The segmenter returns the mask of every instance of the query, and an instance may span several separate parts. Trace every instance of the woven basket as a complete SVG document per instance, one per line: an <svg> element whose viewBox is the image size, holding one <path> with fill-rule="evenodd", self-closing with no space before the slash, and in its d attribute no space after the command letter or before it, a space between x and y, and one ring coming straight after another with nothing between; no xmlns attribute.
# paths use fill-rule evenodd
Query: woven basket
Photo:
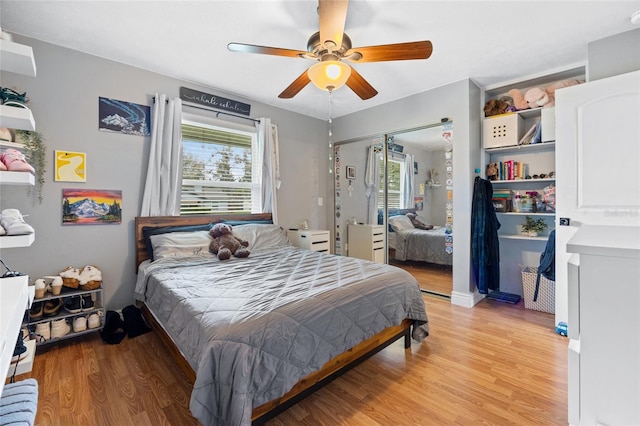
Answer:
<svg viewBox="0 0 640 426"><path fill-rule="evenodd" d="M546 278L542 275L540 279L540 283L537 300L533 301L535 291L537 275L537 267L525 267L522 271L522 277L525 308L550 313L555 313L555 282Z"/></svg>

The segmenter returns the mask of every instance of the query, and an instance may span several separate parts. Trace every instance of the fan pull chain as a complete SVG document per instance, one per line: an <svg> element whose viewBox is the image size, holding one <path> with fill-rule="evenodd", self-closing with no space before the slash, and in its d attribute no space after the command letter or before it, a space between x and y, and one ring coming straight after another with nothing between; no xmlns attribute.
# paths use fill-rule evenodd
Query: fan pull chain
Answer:
<svg viewBox="0 0 640 426"><path fill-rule="evenodd" d="M329 90L329 174L333 174L333 90Z"/></svg>
<svg viewBox="0 0 640 426"><path fill-rule="evenodd" d="M333 91L329 89L329 121L328 119L329 127L328 133L329 155L329 174L333 174L333 154L332 131L332 110L333 100L332 95Z"/></svg>

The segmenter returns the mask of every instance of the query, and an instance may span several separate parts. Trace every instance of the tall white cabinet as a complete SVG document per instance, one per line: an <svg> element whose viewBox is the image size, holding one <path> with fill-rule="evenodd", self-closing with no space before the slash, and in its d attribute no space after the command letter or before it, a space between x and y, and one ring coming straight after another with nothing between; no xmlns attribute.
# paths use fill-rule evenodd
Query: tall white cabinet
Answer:
<svg viewBox="0 0 640 426"><path fill-rule="evenodd" d="M582 225L609 225L640 226L640 70L563 89L556 94L556 162L559 166L557 172L557 203L556 216L559 223L556 230L556 322L567 322L567 265L569 254L566 249L568 241Z"/></svg>
<svg viewBox="0 0 640 426"><path fill-rule="evenodd" d="M569 319L568 336L570 340L568 358L568 418L570 425L640 425L640 227L608 226L585 226L580 228L567 244L567 252L574 254L570 257L568 272L569 290Z"/></svg>

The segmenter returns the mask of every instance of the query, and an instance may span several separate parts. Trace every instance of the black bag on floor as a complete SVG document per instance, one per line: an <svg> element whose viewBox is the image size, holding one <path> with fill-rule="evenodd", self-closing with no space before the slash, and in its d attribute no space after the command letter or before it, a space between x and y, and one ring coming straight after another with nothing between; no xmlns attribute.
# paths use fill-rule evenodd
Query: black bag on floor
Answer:
<svg viewBox="0 0 640 426"><path fill-rule="evenodd" d="M118 312L112 311L107 311L105 318L105 324L101 332L101 336L104 342L111 344L118 344L122 341L126 334L125 325Z"/></svg>
<svg viewBox="0 0 640 426"><path fill-rule="evenodd" d="M151 330L146 324L142 316L140 309L132 305L129 305L122 310L124 321L125 328L128 334L128 338L133 338L151 331Z"/></svg>

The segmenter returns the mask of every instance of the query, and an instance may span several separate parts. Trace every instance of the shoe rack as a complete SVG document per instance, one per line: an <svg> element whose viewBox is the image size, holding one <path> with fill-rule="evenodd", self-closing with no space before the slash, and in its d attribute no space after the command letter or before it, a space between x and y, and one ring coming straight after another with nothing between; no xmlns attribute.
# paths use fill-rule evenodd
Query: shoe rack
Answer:
<svg viewBox="0 0 640 426"><path fill-rule="evenodd" d="M37 346L44 345L72 338L102 330L104 323L104 319L105 311L103 301L103 287L91 290L73 290L63 287L63 292L57 296L47 292L44 298L35 299L31 308L25 312L25 321L22 327L27 327L31 336L36 342ZM71 312L65 308L67 304L87 296L91 298L93 305L91 308L81 307L81 312ZM65 335L53 337L51 332L53 323L62 319L65 320L69 327L70 331ZM75 331L73 326L74 320L79 317L85 317L87 321L86 329L81 331ZM93 314L98 314L100 321L98 327L93 328L89 328L88 319ZM47 314L44 308L48 302L50 306L55 304L59 304L60 308L53 313ZM45 338L41 334L37 333L37 328L42 327L48 327L49 333L49 338ZM33 315L38 312L42 312L36 316Z"/></svg>

